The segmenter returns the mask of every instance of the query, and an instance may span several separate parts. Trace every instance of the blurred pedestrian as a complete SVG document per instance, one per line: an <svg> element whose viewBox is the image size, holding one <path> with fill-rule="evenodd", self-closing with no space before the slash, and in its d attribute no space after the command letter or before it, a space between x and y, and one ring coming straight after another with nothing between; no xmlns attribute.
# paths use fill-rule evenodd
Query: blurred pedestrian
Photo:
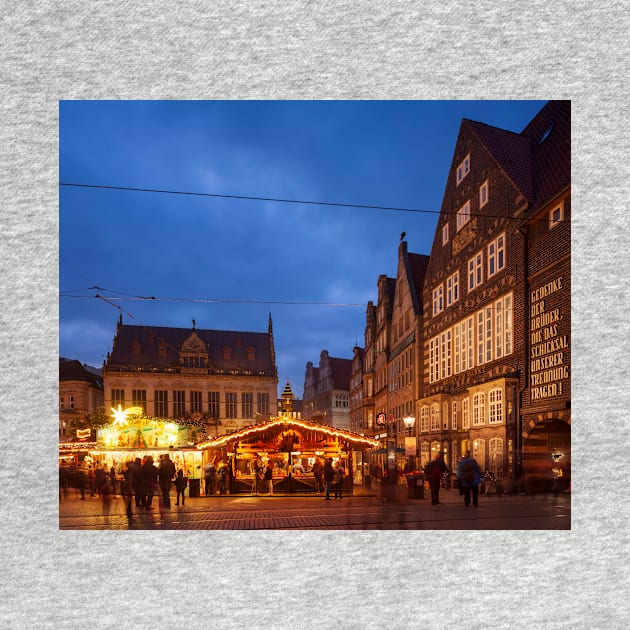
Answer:
<svg viewBox="0 0 630 630"><path fill-rule="evenodd" d="M337 499L337 498L342 499L342 494L343 482L345 475L345 470L340 459L334 468L334 477L333 481L334 487L334 498Z"/></svg>
<svg viewBox="0 0 630 630"><path fill-rule="evenodd" d="M216 490L216 468L213 461L209 461L204 467L205 494L206 496L210 495L214 495Z"/></svg>
<svg viewBox="0 0 630 630"><path fill-rule="evenodd" d="M330 496L331 488L335 475L333 467L333 462L332 458L327 458L323 467L323 475L325 487L325 500L330 500Z"/></svg>
<svg viewBox="0 0 630 630"><path fill-rule="evenodd" d="M185 490L187 486L188 482L186 477L184 477L183 470L179 469L175 480L176 498L176 505L179 505L180 497L181 495L181 504L184 505L185 503Z"/></svg>
<svg viewBox="0 0 630 630"><path fill-rule="evenodd" d="M269 460L264 474L264 478L267 482L268 490L269 495L273 495L273 463Z"/></svg>
<svg viewBox="0 0 630 630"><path fill-rule="evenodd" d="M440 484L444 474L448 470L444 460L444 455L442 451L437 454L436 458L427 465L425 472L428 478L431 492L431 505L439 505L439 496Z"/></svg>
<svg viewBox="0 0 630 630"><path fill-rule="evenodd" d="M478 507L479 485L481 481L481 471L479 465L471 455L470 451L468 451L465 458L460 461L456 473L460 483L460 487L463 488L465 505L469 507L472 496L473 507Z"/></svg>
<svg viewBox="0 0 630 630"><path fill-rule="evenodd" d="M143 508L148 511L150 510L154 494L156 489L158 476L158 469L153 462L153 457L149 455L146 458L140 470L141 484L141 490L143 498Z"/></svg>
<svg viewBox="0 0 630 630"><path fill-rule="evenodd" d="M316 458L314 464L313 462L312 470L315 480L315 490L318 495L324 490L323 475L323 465L320 459Z"/></svg>
<svg viewBox="0 0 630 630"><path fill-rule="evenodd" d="M136 509L138 509L144 506L144 490L142 476L141 474L142 462L140 458L136 457L133 463L133 470L130 476L131 478L131 485L134 493Z"/></svg>
<svg viewBox="0 0 630 630"><path fill-rule="evenodd" d="M223 495L227 493L228 471L227 465L225 461L221 460L219 464L217 475L218 479L219 493Z"/></svg>
<svg viewBox="0 0 630 630"><path fill-rule="evenodd" d="M162 499L163 504L165 508L170 509L171 505L170 498L170 489L171 483L175 476L175 467L168 454L164 454L161 458L158 470L158 476Z"/></svg>

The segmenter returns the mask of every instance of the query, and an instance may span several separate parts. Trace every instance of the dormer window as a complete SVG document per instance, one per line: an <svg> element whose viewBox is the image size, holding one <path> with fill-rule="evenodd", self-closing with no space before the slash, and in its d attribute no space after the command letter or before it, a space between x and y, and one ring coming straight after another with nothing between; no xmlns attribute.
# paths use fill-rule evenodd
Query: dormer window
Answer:
<svg viewBox="0 0 630 630"><path fill-rule="evenodd" d="M470 171L470 154L468 154L460 164L457 168L456 175L456 182L458 186L460 183Z"/></svg>

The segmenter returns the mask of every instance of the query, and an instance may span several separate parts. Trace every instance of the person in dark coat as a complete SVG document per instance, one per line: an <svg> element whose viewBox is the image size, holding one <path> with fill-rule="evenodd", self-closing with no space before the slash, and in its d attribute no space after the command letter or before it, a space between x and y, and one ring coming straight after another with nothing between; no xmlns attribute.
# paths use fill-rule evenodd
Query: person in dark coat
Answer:
<svg viewBox="0 0 630 630"><path fill-rule="evenodd" d="M478 506L479 485L481 481L481 471L479 465L471 455L470 451L468 451L465 458L461 460L458 466L456 474L464 494L465 505L469 507L471 499L471 493L474 508Z"/></svg>
<svg viewBox="0 0 630 630"><path fill-rule="evenodd" d="M171 482L175 476L175 467L168 454L164 454L161 458L158 470L158 476L161 492L163 505L167 508L171 508L170 495L170 490Z"/></svg>
<svg viewBox="0 0 630 630"><path fill-rule="evenodd" d="M330 495L331 489L335 474L333 467L333 462L332 458L327 458L324 465L323 470L323 474L325 486L325 500L330 500Z"/></svg>
<svg viewBox="0 0 630 630"><path fill-rule="evenodd" d="M148 455L140 470L141 484L141 490L143 497L143 506L147 511L151 509L152 500L153 498L158 477L158 468L153 463L153 457Z"/></svg>
<svg viewBox="0 0 630 630"><path fill-rule="evenodd" d="M177 476L175 480L176 497L176 505L179 505L180 497L181 495L181 504L184 505L185 503L185 490L187 486L188 481L186 477L184 477L183 470L180 469L177 473Z"/></svg>
<svg viewBox="0 0 630 630"><path fill-rule="evenodd" d="M140 508L144 506L144 492L141 472L142 462L140 458L136 457L133 463L133 469L130 474L131 485L135 498L135 504L136 508Z"/></svg>
<svg viewBox="0 0 630 630"><path fill-rule="evenodd" d="M448 470L444 461L444 456L442 451L440 451L435 458L427 467L427 472L431 493L431 505L439 505L439 496L440 484L444 474Z"/></svg>
<svg viewBox="0 0 630 630"><path fill-rule="evenodd" d="M317 494L319 494L324 490L323 475L323 465L320 459L317 457L313 465L312 470L315 480L315 489Z"/></svg>

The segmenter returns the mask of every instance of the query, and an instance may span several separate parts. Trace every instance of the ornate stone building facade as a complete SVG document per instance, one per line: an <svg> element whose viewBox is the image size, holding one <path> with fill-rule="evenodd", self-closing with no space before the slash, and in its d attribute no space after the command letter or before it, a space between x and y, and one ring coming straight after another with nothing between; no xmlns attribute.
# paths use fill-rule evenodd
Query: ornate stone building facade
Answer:
<svg viewBox="0 0 630 630"><path fill-rule="evenodd" d="M105 408L134 406L143 408L145 415L160 418L168 418L198 425L201 432L209 436L225 434L262 421L277 413L277 375L272 322L270 317L267 333L195 329L194 321L191 329L153 326L135 326L122 324L122 316L117 327L112 349L103 368Z"/></svg>
<svg viewBox="0 0 630 630"><path fill-rule="evenodd" d="M100 370L83 364L79 361L63 358L59 358L59 439L64 442L77 439L77 431L83 431L83 436L87 439L94 439L94 435L90 434L91 423L97 414L102 412L104 402L103 387L103 381Z"/></svg>

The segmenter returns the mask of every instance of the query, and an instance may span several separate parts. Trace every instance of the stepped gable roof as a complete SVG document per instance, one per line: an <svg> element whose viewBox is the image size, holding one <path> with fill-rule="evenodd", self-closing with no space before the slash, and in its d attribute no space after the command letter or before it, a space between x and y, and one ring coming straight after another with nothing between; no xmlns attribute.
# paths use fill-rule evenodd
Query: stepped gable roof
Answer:
<svg viewBox="0 0 630 630"><path fill-rule="evenodd" d="M182 345L194 335L203 343L207 352L209 367L221 369L244 369L258 371L275 369L271 350L270 333L265 333L165 327L120 324L108 362L108 366L133 366L178 367L180 363L179 358ZM231 358L224 357L224 348L231 348ZM248 350L254 348L253 354Z"/></svg>
<svg viewBox="0 0 630 630"><path fill-rule="evenodd" d="M526 199L532 202L534 197L532 176L531 143L530 139L520 134L468 119L464 119L462 124L467 126L478 140L494 158L507 176Z"/></svg>
<svg viewBox="0 0 630 630"><path fill-rule="evenodd" d="M571 180L571 104L569 100L563 101L549 101L524 129L522 135L530 140L532 148L532 157L534 196L533 202L536 209L546 203L569 185Z"/></svg>
<svg viewBox="0 0 630 630"><path fill-rule="evenodd" d="M408 256L411 273L411 277L420 308L422 312L422 299L424 282L429 262L429 256L420 254L409 253Z"/></svg>
<svg viewBox="0 0 630 630"><path fill-rule="evenodd" d="M333 378L333 386L335 389L350 390L350 385L352 370L352 360L348 359L329 357L330 364Z"/></svg>
<svg viewBox="0 0 630 630"><path fill-rule="evenodd" d="M102 388L102 378L99 372L94 368L89 368L85 366L78 360L59 358L59 381L85 381L91 383L97 387Z"/></svg>

